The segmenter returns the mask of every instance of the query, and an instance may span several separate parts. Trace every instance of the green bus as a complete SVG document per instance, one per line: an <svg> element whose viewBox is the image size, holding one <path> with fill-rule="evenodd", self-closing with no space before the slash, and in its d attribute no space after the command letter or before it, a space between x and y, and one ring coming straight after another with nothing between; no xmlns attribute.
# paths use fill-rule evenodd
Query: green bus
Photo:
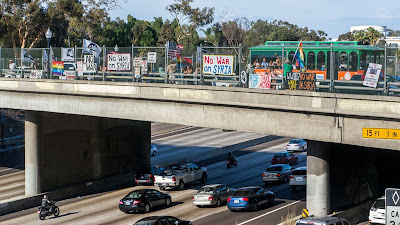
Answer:
<svg viewBox="0 0 400 225"><path fill-rule="evenodd" d="M383 64L384 60L384 49L366 44L366 43L354 41L303 41L302 43L304 54L304 62L307 72L316 73L317 75L317 79L330 79L329 73L330 69L330 64L331 50L332 50L334 69L334 80L350 80L354 74L363 74L364 76L369 63L374 63ZM250 48L250 59L251 63L258 62L262 62L264 57L268 62L272 62L275 73L280 74L282 73L282 55L292 63L294 72L299 72L299 68L296 64L296 60L294 58L295 53L298 49L300 41L266 41L264 45L256 46ZM271 68L255 68L256 72L269 72Z"/></svg>

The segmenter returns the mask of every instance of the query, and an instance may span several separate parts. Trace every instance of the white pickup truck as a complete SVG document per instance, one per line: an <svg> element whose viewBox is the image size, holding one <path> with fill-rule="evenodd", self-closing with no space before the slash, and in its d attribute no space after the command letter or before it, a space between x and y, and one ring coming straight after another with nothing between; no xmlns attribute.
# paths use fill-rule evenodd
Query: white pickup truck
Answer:
<svg viewBox="0 0 400 225"><path fill-rule="evenodd" d="M184 189L185 184L190 182L201 181L202 184L206 183L208 174L207 173L207 169L203 167L200 167L193 163L183 163L179 164L175 164L169 165L165 167L164 173L159 174L154 176L155 181L154 182L155 185L159 186L160 190L164 190L168 187L176 187L180 190Z"/></svg>

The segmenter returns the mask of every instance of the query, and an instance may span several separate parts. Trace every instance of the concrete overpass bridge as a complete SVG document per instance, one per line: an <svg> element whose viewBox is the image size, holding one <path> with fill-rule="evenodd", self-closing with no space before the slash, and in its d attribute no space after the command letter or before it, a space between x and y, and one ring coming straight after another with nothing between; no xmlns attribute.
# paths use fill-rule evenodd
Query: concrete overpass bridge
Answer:
<svg viewBox="0 0 400 225"><path fill-rule="evenodd" d="M26 195L35 194L75 182L79 182L128 171L150 162L149 150L150 144L150 122L162 122L204 127L228 129L274 135L300 137L309 140L308 162L307 207L313 215L323 215L379 194L382 189L389 185L400 185L394 178L400 173L390 168L397 163L398 152L400 148L397 130L377 130L400 128L400 99L396 97L351 95L281 90L261 90L237 88L156 84L48 80L0 79L0 107L26 110ZM389 132L387 136L383 136L383 132Z"/></svg>

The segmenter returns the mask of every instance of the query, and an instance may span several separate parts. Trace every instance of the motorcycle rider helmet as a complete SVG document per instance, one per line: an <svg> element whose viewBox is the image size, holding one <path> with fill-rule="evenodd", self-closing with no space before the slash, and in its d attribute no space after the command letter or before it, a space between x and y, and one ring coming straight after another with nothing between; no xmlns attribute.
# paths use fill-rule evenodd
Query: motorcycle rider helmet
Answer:
<svg viewBox="0 0 400 225"><path fill-rule="evenodd" d="M44 195L43 199L47 199L47 195Z"/></svg>

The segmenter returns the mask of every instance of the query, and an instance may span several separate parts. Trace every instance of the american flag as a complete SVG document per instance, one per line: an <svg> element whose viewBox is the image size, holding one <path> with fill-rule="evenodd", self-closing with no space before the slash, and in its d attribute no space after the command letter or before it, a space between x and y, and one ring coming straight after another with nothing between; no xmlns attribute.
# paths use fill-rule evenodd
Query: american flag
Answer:
<svg viewBox="0 0 400 225"><path fill-rule="evenodd" d="M168 53L168 57L175 58L179 55L181 55L181 54L183 50L183 46L169 41L168 43L167 41Z"/></svg>

